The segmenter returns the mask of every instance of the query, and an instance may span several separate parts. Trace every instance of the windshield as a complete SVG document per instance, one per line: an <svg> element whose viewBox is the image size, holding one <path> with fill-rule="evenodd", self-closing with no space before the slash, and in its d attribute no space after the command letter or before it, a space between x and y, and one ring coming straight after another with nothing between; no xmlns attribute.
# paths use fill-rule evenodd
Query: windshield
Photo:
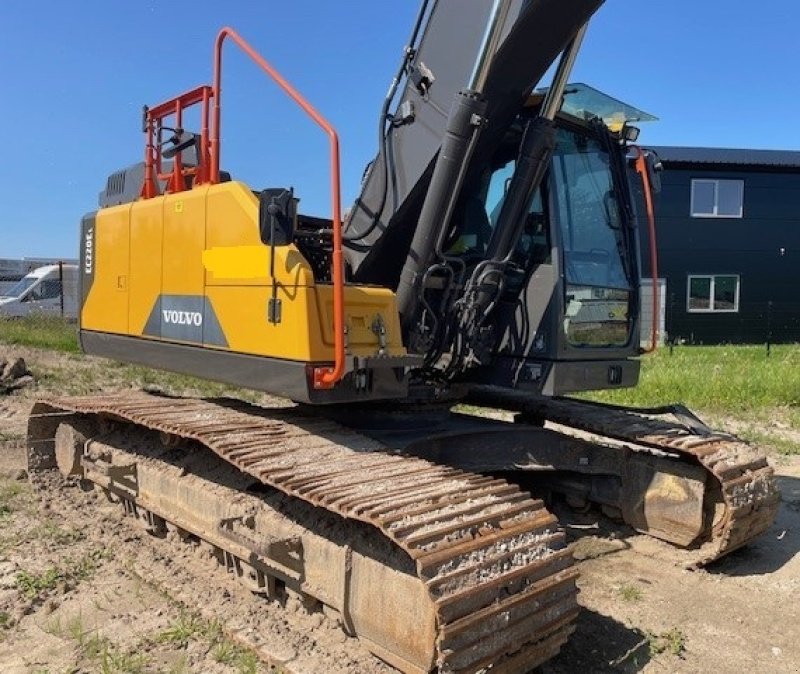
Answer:
<svg viewBox="0 0 800 674"><path fill-rule="evenodd" d="M3 293L3 297L12 297L17 298L24 294L38 279L36 278L26 276L9 289Z"/></svg>

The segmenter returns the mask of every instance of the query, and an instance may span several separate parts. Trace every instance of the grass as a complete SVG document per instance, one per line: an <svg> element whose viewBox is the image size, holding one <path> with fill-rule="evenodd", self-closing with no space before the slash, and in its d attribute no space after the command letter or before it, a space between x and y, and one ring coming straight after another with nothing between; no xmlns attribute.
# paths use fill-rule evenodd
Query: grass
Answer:
<svg viewBox="0 0 800 674"><path fill-rule="evenodd" d="M28 487L27 483L23 483L18 481L0 482L0 522L4 522L8 520L14 512L22 509L26 506L22 504L23 496L26 497L26 501L30 501Z"/></svg>
<svg viewBox="0 0 800 674"><path fill-rule="evenodd" d="M147 657L143 654L131 651L122 651L115 647L107 637L100 635L96 629L89 629L85 626L82 614L78 613L62 625L61 618L55 618L44 626L44 631L60 638L69 638L77 644L79 653L79 658L90 663L88 671L99 672L103 674L140 674L145 671L147 663Z"/></svg>
<svg viewBox="0 0 800 674"><path fill-rule="evenodd" d="M800 445L796 442L787 439L773 433L769 433L751 428L746 428L739 432L739 436L755 444L763 447L767 447L778 453L786 456L800 454Z"/></svg>
<svg viewBox="0 0 800 674"><path fill-rule="evenodd" d="M16 577L16 587L26 598L32 600L49 591L55 588L60 581L64 579L64 572L55 567L52 567L38 574L31 573L27 571L20 571Z"/></svg>
<svg viewBox="0 0 800 674"><path fill-rule="evenodd" d="M618 590L620 596L624 601L633 602L641 601L644 595L641 589L629 584L624 584Z"/></svg>
<svg viewBox="0 0 800 674"><path fill-rule="evenodd" d="M748 412L783 407L797 410L800 406L800 345L773 346L769 358L763 346L677 346L671 356L668 348L662 348L654 354L643 357L640 382L636 388L591 393L588 397L605 402L638 406L656 406L671 402L682 402L690 408L716 413Z"/></svg>
<svg viewBox="0 0 800 674"><path fill-rule="evenodd" d="M79 559L65 558L63 568L51 567L39 573L34 573L24 570L17 573L15 584L18 591L29 600L37 600L55 588L62 582L68 583L86 580L92 576L103 560L109 559L112 554L108 549L90 551Z"/></svg>
<svg viewBox="0 0 800 674"><path fill-rule="evenodd" d="M107 640L103 645L98 661L99 671L103 674L139 674L145 671L147 660L145 655L137 653L122 652L114 649Z"/></svg>
<svg viewBox="0 0 800 674"><path fill-rule="evenodd" d="M678 402L704 417L732 417L741 423L737 433L746 439L785 455L800 454L800 445L771 427L776 419L789 428L800 428L800 345L773 345L769 357L764 346L677 346L671 355L668 347L642 358L642 369L639 383L635 388L593 392L578 396L593 400L629 406L652 407Z"/></svg>
<svg viewBox="0 0 800 674"><path fill-rule="evenodd" d="M13 499L26 491L27 484L17 481L10 482L0 485L0 503L5 504L9 504Z"/></svg>
<svg viewBox="0 0 800 674"><path fill-rule="evenodd" d="M49 389L56 389L61 393L73 395L86 395L113 388L130 387L137 388L154 387L172 394L188 394L211 398L218 397L234 397L252 402L259 399L260 393L190 376L151 369L146 367L115 362L85 360L83 366L63 365L41 365L35 368L35 377ZM74 360L80 360L83 356L75 355Z"/></svg>
<svg viewBox="0 0 800 674"><path fill-rule="evenodd" d="M0 318L0 342L8 344L52 349L60 351L77 353L79 349L77 338L77 326L75 321L68 321L59 317L41 316L18 318Z"/></svg>
<svg viewBox="0 0 800 674"><path fill-rule="evenodd" d="M224 635L220 622L206 620L195 614L182 611L176 619L170 624L168 628L155 637L155 642L163 644L170 644L183 649L193 640L205 640L209 645L211 657L217 662L234 668L240 674L256 674L259 660L254 652L236 644Z"/></svg>
<svg viewBox="0 0 800 674"><path fill-rule="evenodd" d="M102 375L96 368L54 367L36 368L37 379L43 379L59 387L65 394L85 394L98 390L97 380L114 379L120 384L138 387L153 386L171 392L191 391L198 395L208 397L234 396L248 400L255 400L259 395L253 392L189 376L155 370L140 366L115 363L109 367L104 364ZM70 322L57 317L36 316L13 319L0 318L0 343L49 349L70 354L71 359L80 360L81 356L77 338L77 326L74 321ZM7 439L18 439L16 435Z"/></svg>
<svg viewBox="0 0 800 674"><path fill-rule="evenodd" d="M666 632L659 634L651 633L647 633L647 637L649 646L649 652L651 657L655 657L665 652L668 652L677 657L681 657L684 653L686 649L686 636L684 632L678 628L672 628Z"/></svg>
<svg viewBox="0 0 800 674"><path fill-rule="evenodd" d="M167 643L182 647L186 647L191 639L205 636L209 629L209 625L195 615L185 612L181 612L178 618L172 622L168 628L159 634L156 638L157 643Z"/></svg>

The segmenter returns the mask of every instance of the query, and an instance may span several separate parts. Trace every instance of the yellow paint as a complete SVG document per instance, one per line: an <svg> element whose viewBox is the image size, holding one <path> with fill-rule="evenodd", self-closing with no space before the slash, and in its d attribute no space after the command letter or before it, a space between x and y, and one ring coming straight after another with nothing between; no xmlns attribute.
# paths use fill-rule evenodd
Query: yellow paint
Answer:
<svg viewBox="0 0 800 674"><path fill-rule="evenodd" d="M137 335L141 334L152 309L155 298L161 293L162 281L163 217L164 202L160 197L136 202L132 209L129 282L129 324L131 333Z"/></svg>
<svg viewBox="0 0 800 674"><path fill-rule="evenodd" d="M235 279L250 279L263 278L265 270L269 270L269 249L262 245L217 247L204 251L202 257L204 266L214 280Z"/></svg>
<svg viewBox="0 0 800 674"><path fill-rule="evenodd" d="M272 295L272 279L269 273L270 248L260 240L257 197L245 185L237 182L227 182L101 210L96 219L95 280L82 313L83 328L140 337L159 295L207 296L210 301L231 351L303 362L333 361L333 286L315 284L311 267L294 245L275 247L275 277L281 302L282 322L272 325L268 320L268 303ZM348 348L350 355L375 355L381 343L373 328L378 318L386 330L386 354L404 355L394 293L384 288L345 286L345 306Z"/></svg>
<svg viewBox="0 0 800 674"><path fill-rule="evenodd" d="M261 241L259 229L259 203L254 193L241 182L228 182L213 186L208 190L206 226L207 231L206 246L208 250L253 247L263 250L262 257L269 254L269 247ZM275 269L277 282L289 286L313 286L314 282L311 268L294 245L275 247ZM225 261L226 270L235 275L217 276L214 272L214 263L206 272L206 285L271 285L272 280L269 274L269 262L265 263L259 275L249 276L255 269L250 268L237 271L228 267ZM236 257L235 251L231 256Z"/></svg>
<svg viewBox="0 0 800 674"><path fill-rule="evenodd" d="M128 333L128 294L127 287L119 287L119 277L128 275L129 265L129 220L131 205L127 204L103 210L97 214L95 222L95 235L93 260L94 268L94 282L82 312L81 323L84 329L123 334Z"/></svg>
<svg viewBox="0 0 800 674"><path fill-rule="evenodd" d="M164 201L163 217L162 282L161 293L171 295L202 295L204 291L205 275L202 263L202 254L206 247L206 195L209 186L201 186L186 193L172 194L158 198ZM178 203L182 204L181 210L177 211L174 207Z"/></svg>

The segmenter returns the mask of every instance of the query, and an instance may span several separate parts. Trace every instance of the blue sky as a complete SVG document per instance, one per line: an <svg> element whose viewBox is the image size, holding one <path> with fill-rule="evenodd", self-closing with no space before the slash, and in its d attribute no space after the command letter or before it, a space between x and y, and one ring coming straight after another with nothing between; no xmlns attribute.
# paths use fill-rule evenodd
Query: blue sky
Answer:
<svg viewBox="0 0 800 674"><path fill-rule="evenodd" d="M417 0L297 0L160 2L136 0L4 0L0 4L0 132L3 136L0 174L0 256L77 256L77 227L82 214L95 209L97 196L110 172L140 160L143 153L140 125L141 105L156 103L210 80L212 43L218 29L227 24L237 29L332 121L342 135L343 205L353 202L364 166L375 152L376 117L417 11ZM641 142L655 144L800 149L800 134L795 118L800 100L800 4L795 0L766 0L759 4L737 0L702 2L695 0L608 0L592 23L572 80L584 81L660 117L660 121L644 128ZM254 66L228 46L226 56L222 166L254 187L294 185L305 213L328 214L327 141Z"/></svg>

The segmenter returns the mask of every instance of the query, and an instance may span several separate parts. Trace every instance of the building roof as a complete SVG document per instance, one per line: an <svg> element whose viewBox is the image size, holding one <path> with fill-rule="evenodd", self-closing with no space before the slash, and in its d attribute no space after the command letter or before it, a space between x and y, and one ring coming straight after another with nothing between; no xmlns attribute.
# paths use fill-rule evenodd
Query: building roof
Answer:
<svg viewBox="0 0 800 674"><path fill-rule="evenodd" d="M653 146L650 148L655 151L662 160L667 163L735 165L757 166L774 166L800 168L800 151L717 148L692 147Z"/></svg>

